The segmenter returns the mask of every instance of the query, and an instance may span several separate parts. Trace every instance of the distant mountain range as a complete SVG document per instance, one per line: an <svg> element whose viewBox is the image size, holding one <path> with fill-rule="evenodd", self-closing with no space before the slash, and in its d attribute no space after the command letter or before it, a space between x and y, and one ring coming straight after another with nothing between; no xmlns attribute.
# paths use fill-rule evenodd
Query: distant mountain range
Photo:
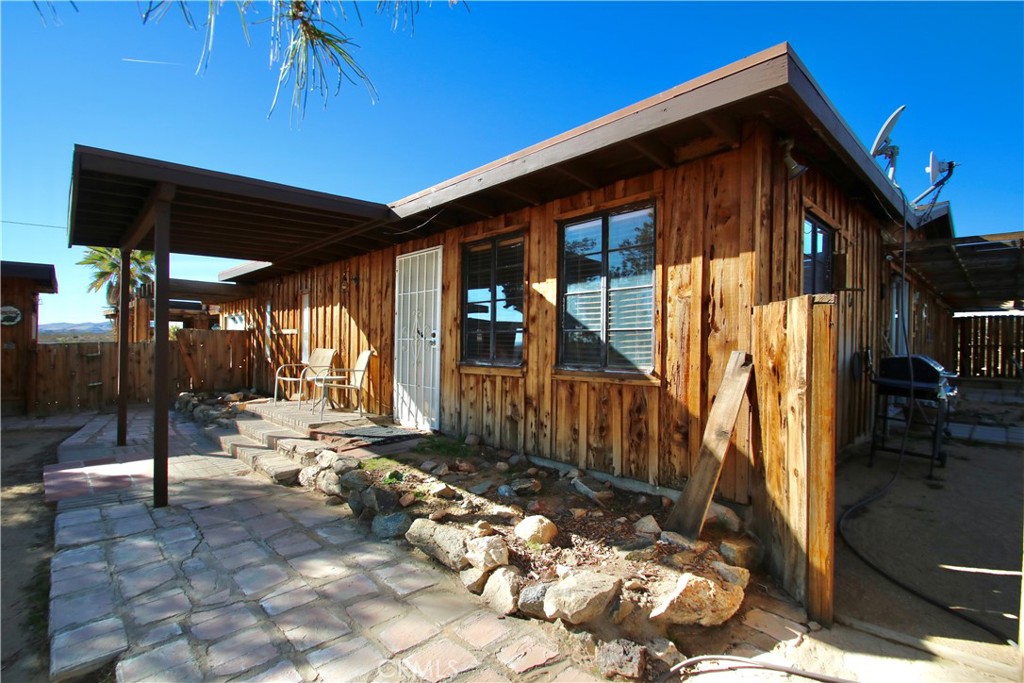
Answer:
<svg viewBox="0 0 1024 683"><path fill-rule="evenodd" d="M112 323L109 321L101 322L79 323L54 323L40 324L38 329L41 334L81 334L106 333L112 331Z"/></svg>

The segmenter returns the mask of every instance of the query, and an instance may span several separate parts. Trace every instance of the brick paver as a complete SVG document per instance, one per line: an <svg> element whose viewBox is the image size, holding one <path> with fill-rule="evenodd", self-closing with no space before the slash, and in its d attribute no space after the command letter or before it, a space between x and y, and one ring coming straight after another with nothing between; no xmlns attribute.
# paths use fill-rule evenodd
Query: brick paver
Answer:
<svg viewBox="0 0 1024 683"><path fill-rule="evenodd" d="M54 680L77 675L117 658L118 683L185 680L316 681L489 681L516 680L522 671L535 680L568 679L570 671L589 681L589 674L552 648L540 623L497 617L450 572L406 549L401 542L380 543L370 535L368 525L354 520L347 506L325 506L317 496L275 485L218 463L226 458L189 452L199 432L180 424L171 431L180 475L170 488L171 506L153 510L149 498L130 491L59 503L55 523L57 550L51 564L51 644ZM93 459L61 464L69 470L106 467L115 478L128 457L144 463L144 443L111 457L112 445L114 422L104 415L104 423L63 451L70 456ZM111 460L109 465L96 464L101 456Z"/></svg>

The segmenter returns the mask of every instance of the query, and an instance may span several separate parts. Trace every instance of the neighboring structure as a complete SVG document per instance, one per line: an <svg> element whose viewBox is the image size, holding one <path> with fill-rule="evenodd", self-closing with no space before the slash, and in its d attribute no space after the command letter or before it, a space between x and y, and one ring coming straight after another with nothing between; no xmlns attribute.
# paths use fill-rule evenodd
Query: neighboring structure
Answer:
<svg viewBox="0 0 1024 683"><path fill-rule="evenodd" d="M58 286L54 265L0 260L0 318L0 340L2 344L0 394L0 414L5 416L23 414L31 403L34 357L38 340L38 309L40 293L57 294Z"/></svg>
<svg viewBox="0 0 1024 683"><path fill-rule="evenodd" d="M720 498L752 506L774 569L796 596L816 595L813 613L827 620L831 612L833 450L868 434L871 420L870 360L908 347L951 364L951 311L939 295L911 272L904 281L890 251L905 243L954 237L948 206L921 221L858 141L787 44L782 44L387 206L92 148L75 147L70 244L152 249L157 253L155 417L166 413L167 378L161 376L161 326L167 325L168 252L253 259L221 276L250 290L221 306L222 326L251 330L256 347L255 385L271 393L275 366L304 358L315 347L338 348L340 366L351 367L361 350L374 349L365 399L369 411L454 435L477 433L485 443L655 485L681 488L693 471L709 411L731 351L760 349L756 400L742 412L718 486ZM166 454L166 435L154 434L156 468ZM156 479L156 505L166 504L166 483ZM763 438L764 425L783 425Z"/></svg>

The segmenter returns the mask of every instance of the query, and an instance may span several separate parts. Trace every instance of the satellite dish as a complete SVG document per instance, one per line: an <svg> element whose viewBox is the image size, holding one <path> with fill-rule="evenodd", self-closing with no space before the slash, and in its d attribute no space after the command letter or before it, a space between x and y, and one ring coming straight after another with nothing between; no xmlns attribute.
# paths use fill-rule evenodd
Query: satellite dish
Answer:
<svg viewBox="0 0 1024 683"><path fill-rule="evenodd" d="M930 175L930 181L933 186L937 184L942 174L948 173L951 169L952 163L939 160L933 150L929 156L929 165L924 171Z"/></svg>
<svg viewBox="0 0 1024 683"><path fill-rule="evenodd" d="M872 157L885 156L888 162L888 176L890 180L894 182L895 170L895 162L899 152L899 148L891 143L890 135L899 117L905 109L907 105L901 105L890 115L879 131L871 148L870 153Z"/></svg>

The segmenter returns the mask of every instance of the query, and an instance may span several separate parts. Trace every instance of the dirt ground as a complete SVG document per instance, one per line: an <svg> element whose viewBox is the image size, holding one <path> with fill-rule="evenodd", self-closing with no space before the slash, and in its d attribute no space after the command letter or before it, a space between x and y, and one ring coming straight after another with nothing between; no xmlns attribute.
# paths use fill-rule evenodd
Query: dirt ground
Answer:
<svg viewBox="0 0 1024 683"><path fill-rule="evenodd" d="M845 535L859 551L894 577L1011 639L1017 641L1021 584L1022 536L1024 532L1024 466L1021 449L947 442L942 446L947 455L947 467L936 469L934 478L928 479L928 459L905 457L901 467L896 454L877 454L874 467L868 467L868 445L852 450L837 469L837 517L866 494L888 484L899 466L899 474L886 495L849 518ZM952 616L882 579L862 562L839 537L836 541L836 614L951 647L993 661L1013 664L1015 653L988 632ZM927 451L928 443L923 439L909 439L910 450ZM974 406L967 410L986 413L985 407Z"/></svg>
<svg viewBox="0 0 1024 683"><path fill-rule="evenodd" d="M2 531L2 547L0 551L3 579L0 583L2 663L0 669L3 679L31 683L48 681L48 664L47 616L49 581L49 563L52 556L53 526L54 511L44 503L42 476L44 465L57 462L56 446L74 431L26 431L4 431L0 437L0 493Z"/></svg>

